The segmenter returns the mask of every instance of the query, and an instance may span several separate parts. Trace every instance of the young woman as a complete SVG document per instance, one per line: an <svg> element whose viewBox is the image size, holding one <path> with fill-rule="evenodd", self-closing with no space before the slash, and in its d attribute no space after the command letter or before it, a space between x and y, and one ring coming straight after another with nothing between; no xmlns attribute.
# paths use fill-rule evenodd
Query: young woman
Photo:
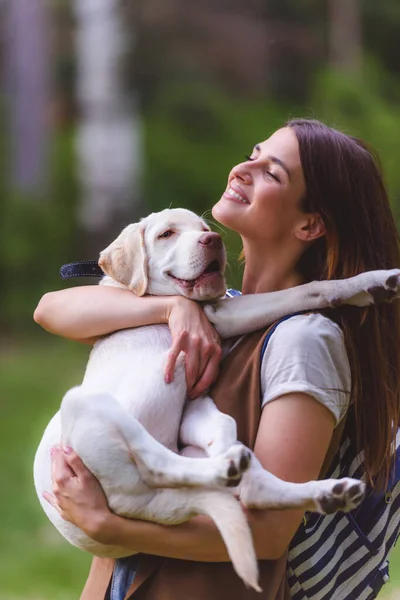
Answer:
<svg viewBox="0 0 400 600"><path fill-rule="evenodd" d="M390 469L390 446L393 439L393 423L399 423L400 401L400 325L398 305L383 305L363 310L346 307L327 316L313 313L294 317L279 325L271 338L261 366L261 387L242 385L238 372L248 369L259 378L259 348L264 332L243 339L221 365L221 373L212 394L218 406L236 417L241 441L252 447L265 468L284 479L297 482L318 478L333 439L338 437L349 412L353 438L364 452L367 477L383 488ZM249 157L230 172L226 191L213 209L213 218L241 235L245 262L242 293L259 293L288 288L313 279L337 279L350 277L366 270L392 268L400 265L399 239L377 163L365 144L313 120L292 120L265 141L256 145ZM222 539L211 520L200 516L174 527L124 519L109 512L102 489L70 448L55 452L54 463L55 497L48 497L65 517L102 543L117 544L142 554L132 586L133 566L127 584L130 598L140 599L189 598L196 600L225 597L251 599L257 593L243 589L233 572ZM87 341L119 329L159 322L169 323L174 344L165 377L171 377L175 358L180 350L186 353L187 380L193 397L198 395L216 379L221 354L215 333L197 304L183 298L137 298L123 289L94 286L45 294L36 311L35 320L50 332L73 339ZM301 511L247 511L260 564L263 598L290 598L290 592L285 581L287 550L303 516ZM82 598L94 600L103 598L114 563L96 558ZM245 396L237 399L237 387Z"/></svg>

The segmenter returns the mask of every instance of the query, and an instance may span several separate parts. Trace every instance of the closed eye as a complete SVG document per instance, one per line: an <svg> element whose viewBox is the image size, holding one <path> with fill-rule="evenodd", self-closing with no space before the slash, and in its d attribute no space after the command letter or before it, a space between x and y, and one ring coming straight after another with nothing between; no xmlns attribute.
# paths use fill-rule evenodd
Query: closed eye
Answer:
<svg viewBox="0 0 400 600"><path fill-rule="evenodd" d="M266 174L271 177L279 183L281 183L280 179L273 173L269 171L266 171Z"/></svg>
<svg viewBox="0 0 400 600"><path fill-rule="evenodd" d="M281 183L281 179L276 175L270 171L269 172L266 168L265 172L269 177L273 178L276 182ZM273 157L269 157L270 161L276 163L282 167L282 163L277 158ZM246 162L247 161L253 161L257 159L250 155L245 155ZM285 169L287 173L290 180L290 175L286 168Z"/></svg>

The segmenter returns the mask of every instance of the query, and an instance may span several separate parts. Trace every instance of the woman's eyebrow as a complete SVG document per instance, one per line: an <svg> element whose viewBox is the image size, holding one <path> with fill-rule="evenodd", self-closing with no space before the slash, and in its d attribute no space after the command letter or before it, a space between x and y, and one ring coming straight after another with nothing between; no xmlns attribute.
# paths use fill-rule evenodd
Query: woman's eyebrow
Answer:
<svg viewBox="0 0 400 600"><path fill-rule="evenodd" d="M286 173L289 179L290 181L291 179L291 174L289 169L285 163L280 159L274 156L267 156L267 160L280 166ZM254 146L254 150L259 151L261 151L261 147L258 143Z"/></svg>

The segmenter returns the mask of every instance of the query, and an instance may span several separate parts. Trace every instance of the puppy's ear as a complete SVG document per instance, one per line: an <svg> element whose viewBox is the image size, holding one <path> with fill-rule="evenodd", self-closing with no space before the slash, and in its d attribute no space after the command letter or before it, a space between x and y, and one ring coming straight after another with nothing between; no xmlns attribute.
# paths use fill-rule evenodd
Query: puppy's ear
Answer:
<svg viewBox="0 0 400 600"><path fill-rule="evenodd" d="M148 284L147 265L147 259L144 241L144 225L140 224L131 224L124 229L118 237L104 250L100 253L100 257L98 263L105 273L118 282L126 286L138 296L143 296L146 292Z"/></svg>

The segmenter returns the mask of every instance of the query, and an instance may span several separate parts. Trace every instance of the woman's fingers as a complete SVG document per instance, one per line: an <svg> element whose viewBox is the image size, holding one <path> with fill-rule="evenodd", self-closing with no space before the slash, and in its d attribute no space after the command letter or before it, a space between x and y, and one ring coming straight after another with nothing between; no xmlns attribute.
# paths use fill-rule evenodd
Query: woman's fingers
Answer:
<svg viewBox="0 0 400 600"><path fill-rule="evenodd" d="M164 372L166 382L169 383L173 381L177 358L181 352L185 353L185 365L186 381L188 390L192 389L195 383L198 378L201 360L200 347L200 340L195 336L191 336L189 339L188 332L183 331L173 343L172 347L168 354L167 360Z"/></svg>
<svg viewBox="0 0 400 600"><path fill-rule="evenodd" d="M193 335L190 340L190 344L187 349L186 353L185 364L185 368L187 388L190 393L200 375L201 371L202 355L201 341L199 337Z"/></svg>
<svg viewBox="0 0 400 600"><path fill-rule="evenodd" d="M74 472L66 460L63 452L60 447L55 447L51 449L52 463L52 477L53 485L58 485L62 484L69 479L75 476Z"/></svg>
<svg viewBox="0 0 400 600"><path fill-rule="evenodd" d="M68 480L75 478L81 479L85 477L87 478L92 476L90 472L79 457L70 446L66 446L63 448L56 447L52 449L52 475L53 483L56 487L65 486Z"/></svg>
<svg viewBox="0 0 400 600"><path fill-rule="evenodd" d="M185 367L187 387L190 397L195 398L205 391L216 379L219 369L222 352L218 337L216 332L212 341L207 337L200 337L196 335L189 336L188 332L185 331L174 341L171 349L168 354L167 360L164 372L165 376L165 381L169 383L173 381L177 358L181 352L185 353Z"/></svg>
<svg viewBox="0 0 400 600"><path fill-rule="evenodd" d="M60 509L56 500L55 496L48 492L43 492L42 495L45 500L50 504L60 513L61 513Z"/></svg>
<svg viewBox="0 0 400 600"><path fill-rule="evenodd" d="M178 357L181 352L186 355L185 369L188 392L195 390L196 395L202 393L214 380L218 371L218 366L221 356L220 337L205 315L201 306L190 300L178 296L169 315L168 323L172 334L173 344L168 356L165 368L165 379L168 384L173 380Z"/></svg>
<svg viewBox="0 0 400 600"><path fill-rule="evenodd" d="M168 354L166 364L164 370L165 379L166 383L171 383L174 378L174 373L176 365L176 362L180 353L184 350L187 337L187 332L183 331L173 342L172 346Z"/></svg>
<svg viewBox="0 0 400 600"><path fill-rule="evenodd" d="M96 477L92 475L78 455L69 447L62 448L57 447L52 449L52 468L53 490L52 494L47 491L43 493L43 497L58 511L62 518L75 524L83 530L87 527L92 527L99 515L108 514L107 500L101 487Z"/></svg>
<svg viewBox="0 0 400 600"><path fill-rule="evenodd" d="M221 358L221 349L219 346L218 349L214 350L212 354L207 361L205 368L201 371L200 378L196 383L192 390L190 391L189 396L192 399L194 399L201 395L205 393L208 388L216 381L218 374L219 370L219 366Z"/></svg>
<svg viewBox="0 0 400 600"><path fill-rule="evenodd" d="M90 472L85 465L78 455L74 452L72 448L66 445L63 450L64 455L64 459L71 471L76 477L80 478L85 477L92 476Z"/></svg>
<svg viewBox="0 0 400 600"><path fill-rule="evenodd" d="M221 356L221 349L217 340L212 342L207 338L202 338L195 335L189 336L185 331L174 343L168 355L165 370L165 380L169 384L173 379L177 359L180 353L184 352L186 356L185 361L185 367L187 388L190 393L196 387L196 396L191 393L190 396L195 397L203 392L213 383L217 375Z"/></svg>

